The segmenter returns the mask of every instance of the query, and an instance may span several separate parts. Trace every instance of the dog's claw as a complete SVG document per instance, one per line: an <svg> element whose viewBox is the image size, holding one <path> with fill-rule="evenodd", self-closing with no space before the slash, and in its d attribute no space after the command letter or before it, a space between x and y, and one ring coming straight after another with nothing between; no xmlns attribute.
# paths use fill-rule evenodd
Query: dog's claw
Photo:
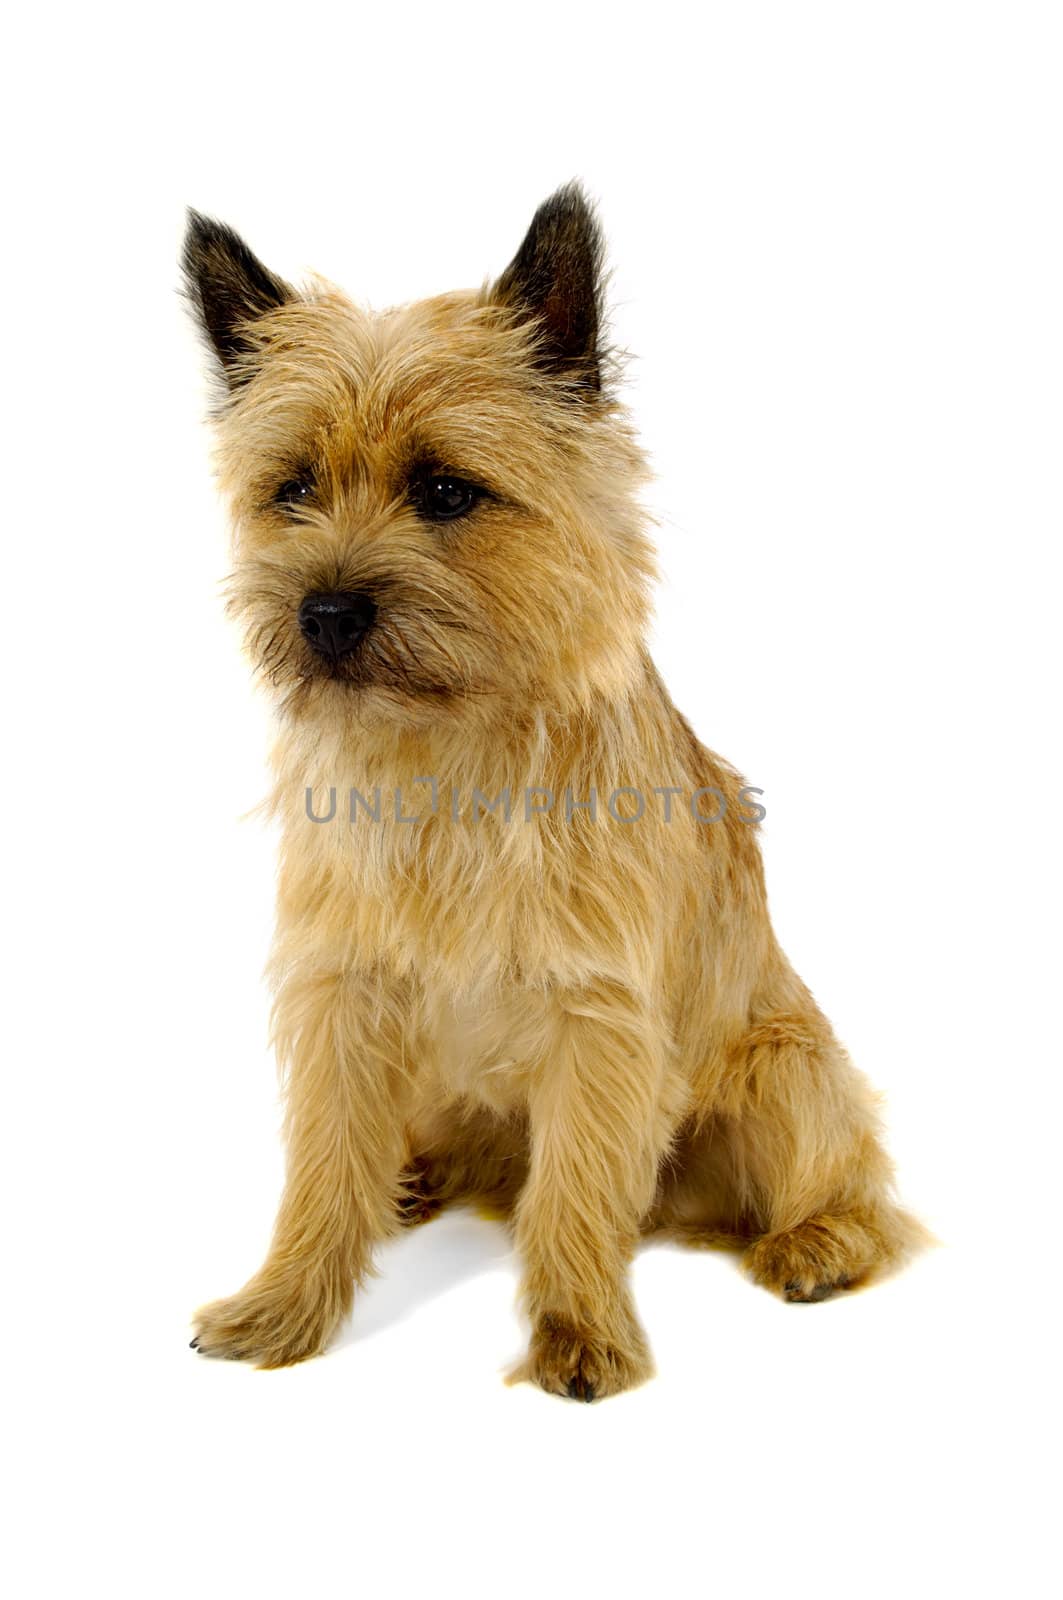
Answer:
<svg viewBox="0 0 1063 1600"><path fill-rule="evenodd" d="M570 1378L567 1385L567 1393L570 1398L588 1403L593 1402L596 1396L596 1391L594 1385L587 1382L583 1379L582 1375L577 1373Z"/></svg>
<svg viewBox="0 0 1063 1600"><path fill-rule="evenodd" d="M190 1340L189 1348L196 1350L200 1349L199 1348L199 1340L198 1336Z"/></svg>
<svg viewBox="0 0 1063 1600"><path fill-rule="evenodd" d="M785 1284L784 1289L787 1301L791 1303L818 1303L831 1296L836 1286L832 1283L822 1283L815 1285L810 1291L804 1291L799 1283L795 1280Z"/></svg>

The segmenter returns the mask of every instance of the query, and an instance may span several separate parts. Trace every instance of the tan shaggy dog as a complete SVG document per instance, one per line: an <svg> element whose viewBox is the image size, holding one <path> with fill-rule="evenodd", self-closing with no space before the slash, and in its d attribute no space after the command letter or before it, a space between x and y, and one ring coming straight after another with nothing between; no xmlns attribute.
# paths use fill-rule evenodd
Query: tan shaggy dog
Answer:
<svg viewBox="0 0 1063 1600"><path fill-rule="evenodd" d="M895 1205L873 1097L777 944L769 923L751 792L731 767L700 744L661 683L644 645L653 559L638 495L647 473L602 345L602 240L587 201L573 184L543 204L510 267L487 286L372 315L323 282L298 292L263 266L228 227L191 213L183 260L189 293L226 383L217 418L220 479L235 520L232 608L279 707L273 807L283 832L274 968L276 1045L286 1075L288 1176L267 1261L240 1292L197 1313L199 1351L276 1367L320 1353L344 1316L381 1240L453 1200L486 1203L510 1216L522 1262L531 1347L520 1373L552 1392L590 1400L642 1382L652 1365L625 1279L640 1232L740 1243L751 1278L791 1300L815 1301L893 1266L921 1239L921 1227Z"/></svg>

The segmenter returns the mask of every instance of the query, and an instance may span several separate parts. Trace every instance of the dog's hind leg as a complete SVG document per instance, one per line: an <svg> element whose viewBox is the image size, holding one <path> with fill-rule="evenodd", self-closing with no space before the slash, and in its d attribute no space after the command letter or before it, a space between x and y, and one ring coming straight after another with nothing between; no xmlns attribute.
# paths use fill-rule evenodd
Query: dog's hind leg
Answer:
<svg viewBox="0 0 1063 1600"><path fill-rule="evenodd" d="M738 1214L750 1218L758 1236L745 1252L745 1265L755 1281L793 1301L818 1301L837 1290L862 1284L897 1265L930 1237L917 1221L899 1208L892 1195L892 1166L881 1144L876 1098L810 999L806 1010L765 1015L730 1049L718 1081L718 1093L727 1105L728 1156Z"/></svg>

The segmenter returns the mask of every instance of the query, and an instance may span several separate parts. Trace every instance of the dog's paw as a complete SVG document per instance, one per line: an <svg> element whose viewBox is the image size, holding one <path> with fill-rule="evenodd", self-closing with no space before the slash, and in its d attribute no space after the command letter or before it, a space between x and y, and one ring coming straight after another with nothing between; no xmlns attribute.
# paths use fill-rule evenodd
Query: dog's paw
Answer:
<svg viewBox="0 0 1063 1600"><path fill-rule="evenodd" d="M526 1359L511 1376L510 1381L531 1380L550 1393L589 1402L638 1386L653 1374L652 1362L641 1331L634 1325L621 1336L609 1339L593 1331L581 1328L562 1315L546 1313L539 1318Z"/></svg>
<svg viewBox="0 0 1063 1600"><path fill-rule="evenodd" d="M194 1317L195 1336L190 1345L202 1355L223 1359L249 1361L263 1368L275 1368L294 1364L317 1355L324 1349L347 1309L350 1297L336 1294L335 1286L304 1278L296 1282L253 1279L239 1294L201 1307Z"/></svg>
<svg viewBox="0 0 1063 1600"><path fill-rule="evenodd" d="M864 1241L854 1238L854 1230L843 1221L836 1225L826 1217L812 1220L793 1229L759 1238L746 1252L745 1265L755 1282L774 1291L791 1303L815 1303L829 1298L835 1291L850 1288L866 1276L871 1265Z"/></svg>

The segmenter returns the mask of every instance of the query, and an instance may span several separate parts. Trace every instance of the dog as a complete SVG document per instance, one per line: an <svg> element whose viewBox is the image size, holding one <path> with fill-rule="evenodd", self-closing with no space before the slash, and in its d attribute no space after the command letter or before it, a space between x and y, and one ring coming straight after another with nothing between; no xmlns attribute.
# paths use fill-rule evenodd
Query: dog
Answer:
<svg viewBox="0 0 1063 1600"><path fill-rule="evenodd" d="M629 1389L651 1375L651 1357L626 1281L639 1236L656 1233L739 1248L751 1279L791 1301L814 1302L896 1268L925 1237L921 1225L896 1205L874 1097L777 944L769 921L752 791L730 765L704 747L670 699L645 646L654 559L640 497L648 469L617 391L618 361L605 340L602 231L583 190L573 182L544 201L509 267L484 285L373 315L320 279L299 291L266 267L230 227L190 211L183 256L184 285L221 381L216 420L218 475L235 530L230 606L278 712L271 806L282 837L274 956L274 1037L286 1087L287 1178L266 1263L239 1293L197 1312L195 1349L276 1368L321 1353L345 1316L382 1240L456 1202L482 1205L508 1218L521 1258L530 1350L512 1376L584 1402Z"/></svg>

